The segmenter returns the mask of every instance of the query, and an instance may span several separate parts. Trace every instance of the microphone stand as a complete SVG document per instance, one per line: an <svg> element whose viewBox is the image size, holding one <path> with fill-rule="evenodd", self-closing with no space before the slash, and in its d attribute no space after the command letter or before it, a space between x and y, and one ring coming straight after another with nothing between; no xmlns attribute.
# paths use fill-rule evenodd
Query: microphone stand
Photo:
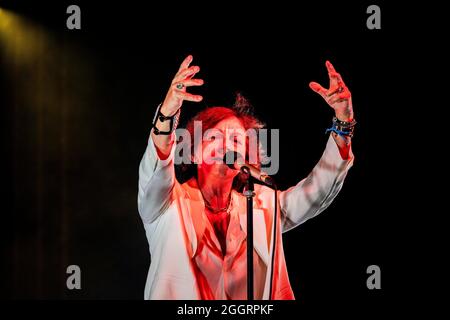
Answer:
<svg viewBox="0 0 450 320"><path fill-rule="evenodd" d="M253 219L253 198L255 195L254 188L254 184L251 178L249 168L244 165L241 169L245 176L246 176L246 180L243 193L246 197L247 209L247 300L254 301L254 281L253 258Z"/></svg>

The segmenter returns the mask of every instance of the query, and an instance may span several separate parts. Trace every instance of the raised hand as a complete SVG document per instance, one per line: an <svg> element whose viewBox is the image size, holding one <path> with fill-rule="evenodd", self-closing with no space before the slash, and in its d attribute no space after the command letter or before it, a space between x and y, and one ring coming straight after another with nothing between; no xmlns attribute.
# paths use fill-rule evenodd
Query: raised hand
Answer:
<svg viewBox="0 0 450 320"><path fill-rule="evenodd" d="M181 64L178 71L174 77L161 107L161 111L164 115L168 116L172 116L179 110L182 105L183 101L187 100L188 101L199 102L204 98L200 95L194 95L186 92L186 88L192 86L201 86L205 82L201 79L193 79L196 73L200 72L200 67L194 66L189 67L193 59L192 55L189 55Z"/></svg>
<svg viewBox="0 0 450 320"><path fill-rule="evenodd" d="M332 64L328 61L326 61L326 65L328 72L330 84L328 89L326 89L316 82L310 82L309 87L314 91L321 95L328 104L331 107L335 110L336 116L339 120L348 122L353 119L353 110L351 97L351 93L343 81L341 75L338 73L336 71Z"/></svg>
<svg viewBox="0 0 450 320"><path fill-rule="evenodd" d="M189 66L193 59L192 55L188 55L182 63L172 81L171 85L161 106L160 112L167 117L172 117L178 112L182 105L183 101L189 101L199 102L204 98L199 95L194 95L186 92L186 88L192 86L201 86L205 82L201 79L192 79L201 69L197 66ZM173 142L173 135L169 135L155 134L155 130L153 130L151 135L156 148L157 152L160 159L166 159L169 155ZM160 132L171 130L170 121L164 121L162 122L157 119L156 126Z"/></svg>

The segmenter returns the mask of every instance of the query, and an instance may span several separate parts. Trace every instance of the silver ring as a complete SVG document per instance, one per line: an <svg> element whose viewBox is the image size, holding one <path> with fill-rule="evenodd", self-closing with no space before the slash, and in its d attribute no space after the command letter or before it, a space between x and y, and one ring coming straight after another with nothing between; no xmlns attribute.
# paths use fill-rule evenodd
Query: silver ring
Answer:
<svg viewBox="0 0 450 320"><path fill-rule="evenodd" d="M176 85L176 88L181 90L182 88L183 90L184 84L180 83L179 83Z"/></svg>
<svg viewBox="0 0 450 320"><path fill-rule="evenodd" d="M337 91L338 93L342 93L344 90L345 89L341 86L342 87L339 87Z"/></svg>

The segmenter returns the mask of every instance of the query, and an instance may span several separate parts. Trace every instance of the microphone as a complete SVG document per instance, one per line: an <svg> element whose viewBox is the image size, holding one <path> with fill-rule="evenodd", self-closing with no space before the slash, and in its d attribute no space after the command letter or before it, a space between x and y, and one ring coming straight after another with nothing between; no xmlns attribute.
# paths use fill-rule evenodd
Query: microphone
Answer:
<svg viewBox="0 0 450 320"><path fill-rule="evenodd" d="M229 168L241 171L250 175L257 180L271 187L275 187L275 181L267 174L256 167L246 162L240 153L233 151L228 151L224 156L223 161Z"/></svg>

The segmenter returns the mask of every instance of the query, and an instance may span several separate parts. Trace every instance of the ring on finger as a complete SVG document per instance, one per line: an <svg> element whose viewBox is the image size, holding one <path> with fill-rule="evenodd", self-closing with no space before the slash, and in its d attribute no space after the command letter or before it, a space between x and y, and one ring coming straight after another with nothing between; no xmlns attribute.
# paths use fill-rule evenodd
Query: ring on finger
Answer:
<svg viewBox="0 0 450 320"><path fill-rule="evenodd" d="M180 90L184 88L184 84L180 83L179 82L176 86L176 88Z"/></svg>

